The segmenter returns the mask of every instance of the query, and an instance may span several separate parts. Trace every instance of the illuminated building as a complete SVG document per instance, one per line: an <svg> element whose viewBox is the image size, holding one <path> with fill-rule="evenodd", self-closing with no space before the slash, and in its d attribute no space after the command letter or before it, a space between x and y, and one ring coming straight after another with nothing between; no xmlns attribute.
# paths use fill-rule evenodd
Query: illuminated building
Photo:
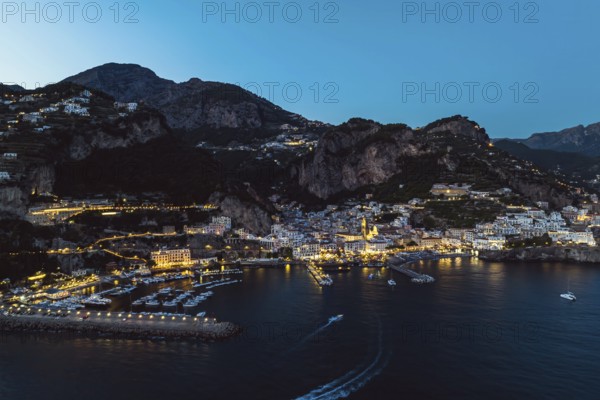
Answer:
<svg viewBox="0 0 600 400"><path fill-rule="evenodd" d="M158 266L164 265L177 264L187 264L191 263L191 254L190 249L186 248L184 249L162 249L158 251L151 252L151 259L156 262Z"/></svg>

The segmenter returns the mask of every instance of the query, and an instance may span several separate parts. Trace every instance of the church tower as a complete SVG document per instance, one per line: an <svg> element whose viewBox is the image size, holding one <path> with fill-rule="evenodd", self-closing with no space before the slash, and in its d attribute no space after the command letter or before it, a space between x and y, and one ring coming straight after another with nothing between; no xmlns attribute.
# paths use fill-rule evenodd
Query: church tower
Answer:
<svg viewBox="0 0 600 400"><path fill-rule="evenodd" d="M367 240L369 235L368 223L367 222L365 217L362 218L361 227L361 233L363 237L363 239Z"/></svg>

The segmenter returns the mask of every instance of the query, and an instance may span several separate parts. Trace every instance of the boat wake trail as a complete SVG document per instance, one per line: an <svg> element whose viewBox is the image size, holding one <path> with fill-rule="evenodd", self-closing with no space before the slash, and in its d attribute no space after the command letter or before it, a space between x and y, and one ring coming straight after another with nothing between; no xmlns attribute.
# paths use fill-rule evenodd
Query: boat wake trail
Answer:
<svg viewBox="0 0 600 400"><path fill-rule="evenodd" d="M287 354L288 354L296 350L302 346L311 339L326 329L331 325L337 321L329 321L324 325L318 328L298 342L298 344L289 349L286 353Z"/></svg>
<svg viewBox="0 0 600 400"><path fill-rule="evenodd" d="M382 330L380 324L379 328L378 351L373 361L366 367L362 371L357 368L327 384L323 385L307 394L296 399L297 400L315 400L319 399L326 400L332 400L345 398L364 387L371 379L380 374L387 364L389 357L383 358Z"/></svg>

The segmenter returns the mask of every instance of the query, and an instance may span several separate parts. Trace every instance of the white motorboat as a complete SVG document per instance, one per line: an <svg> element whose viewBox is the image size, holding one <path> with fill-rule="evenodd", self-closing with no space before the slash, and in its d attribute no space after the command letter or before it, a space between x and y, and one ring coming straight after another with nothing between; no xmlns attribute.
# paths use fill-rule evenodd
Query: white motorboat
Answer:
<svg viewBox="0 0 600 400"><path fill-rule="evenodd" d="M332 323L337 322L342 320L344 316L343 314L338 314L338 315L330 317L329 319L329 323Z"/></svg>
<svg viewBox="0 0 600 400"><path fill-rule="evenodd" d="M560 298L561 297L568 300L572 301L576 301L576 296L570 291L568 291L568 292L560 294Z"/></svg>
<svg viewBox="0 0 600 400"><path fill-rule="evenodd" d="M570 281L569 279L568 285L568 289L566 293L563 293L559 296L561 297L568 300L572 301L576 301L576 297L573 292L570 291Z"/></svg>

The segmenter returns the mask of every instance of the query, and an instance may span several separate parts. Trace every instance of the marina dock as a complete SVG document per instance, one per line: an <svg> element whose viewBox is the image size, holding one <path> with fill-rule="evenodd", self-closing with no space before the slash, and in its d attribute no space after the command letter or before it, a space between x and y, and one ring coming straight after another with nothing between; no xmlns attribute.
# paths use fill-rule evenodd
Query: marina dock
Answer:
<svg viewBox="0 0 600 400"><path fill-rule="evenodd" d="M312 264L307 264L307 268L309 272L320 286L329 286L333 285L333 281L329 275L322 272L322 271Z"/></svg>
<svg viewBox="0 0 600 400"><path fill-rule="evenodd" d="M432 283L436 280L432 277L424 274L420 274L415 271L409 269L403 265L390 265L390 268L395 271L403 274L411 278L411 282L418 283Z"/></svg>
<svg viewBox="0 0 600 400"><path fill-rule="evenodd" d="M451 258L472 257L472 255L468 253L450 253L442 254L435 252L418 252L414 253L408 253L398 254L395 256L388 259L388 267L395 271L403 274L411 278L411 282L420 284L425 283L431 283L435 282L435 279L429 275L419 273L408 268L408 265L417 262L425 260L437 260L445 258Z"/></svg>
<svg viewBox="0 0 600 400"><path fill-rule="evenodd" d="M409 264L423 260L439 259L439 254L419 253L415 253L413 254L408 254L398 255L389 259L388 262L389 267L393 270L409 277L413 283L431 283L436 282L434 278L428 275L419 273L408 268Z"/></svg>

